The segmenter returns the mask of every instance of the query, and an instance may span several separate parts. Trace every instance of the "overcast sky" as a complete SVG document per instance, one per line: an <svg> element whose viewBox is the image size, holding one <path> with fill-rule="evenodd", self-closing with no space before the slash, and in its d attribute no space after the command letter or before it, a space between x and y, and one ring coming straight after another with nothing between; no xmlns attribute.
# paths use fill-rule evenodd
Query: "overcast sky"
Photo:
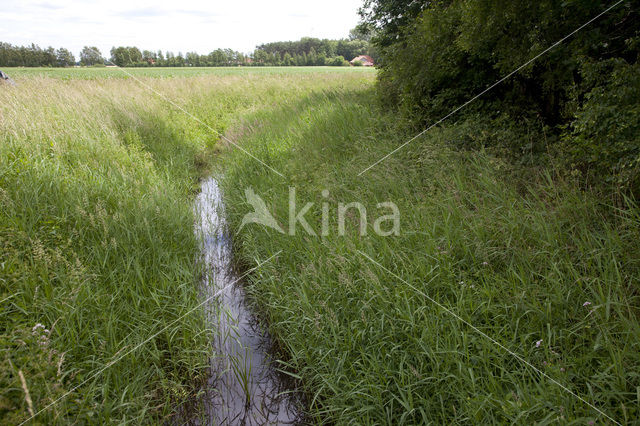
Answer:
<svg viewBox="0 0 640 426"><path fill-rule="evenodd" d="M22 0L3 2L0 6L0 40L16 45L38 44L42 47L68 47L76 56L84 45L95 45L106 55L113 46L136 46L142 49L180 52L195 51L199 53L207 53L217 48L230 48L244 52L252 52L257 44L273 41L295 40L305 36L324 38L343 38L358 22L357 10L363 0L322 0L318 1L290 0L211 0L207 1L189 0L141 0L111 0L95 1L59 0L39 1Z"/></svg>

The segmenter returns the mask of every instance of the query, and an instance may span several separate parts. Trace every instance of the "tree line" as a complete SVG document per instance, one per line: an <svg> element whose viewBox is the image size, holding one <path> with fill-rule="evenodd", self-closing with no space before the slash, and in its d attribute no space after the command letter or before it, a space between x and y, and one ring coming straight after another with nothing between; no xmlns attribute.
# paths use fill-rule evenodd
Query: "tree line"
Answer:
<svg viewBox="0 0 640 426"><path fill-rule="evenodd" d="M0 42L0 66L17 67L21 66L26 67L63 67L75 65L76 60L73 54L67 49L63 48L55 49L51 47L43 49L34 44L27 46L15 46L8 43Z"/></svg>
<svg viewBox="0 0 640 426"><path fill-rule="evenodd" d="M369 32L379 55L379 86L382 101L397 108L421 129L433 123L538 55L543 54L444 123L466 123L470 131L451 142L466 148L482 147L506 154L525 164L533 164L537 161L561 161L559 169L592 184L608 183L640 195L640 27L640 0L622 2L559 44L555 44L606 10L611 2L586 0L558 1L501 0L489 2L459 1L366 0L360 11L362 19L361 30Z"/></svg>
<svg viewBox="0 0 640 426"><path fill-rule="evenodd" d="M142 50L137 47L125 46L114 47L109 51L110 56L107 61L97 47L85 46L80 53L78 62L69 50L62 48L56 50L52 47L43 49L34 44L30 46L15 46L8 43L0 43L0 66L49 67L65 67L77 65L89 66L104 65L111 63L119 66L138 67L230 66L342 66L349 65L349 61L359 55L366 54L374 55L366 35L353 29L347 39L334 40L305 37L297 41L275 42L258 45L252 54L246 54L230 49L217 49L207 54L199 54L195 52L178 53L158 51Z"/></svg>

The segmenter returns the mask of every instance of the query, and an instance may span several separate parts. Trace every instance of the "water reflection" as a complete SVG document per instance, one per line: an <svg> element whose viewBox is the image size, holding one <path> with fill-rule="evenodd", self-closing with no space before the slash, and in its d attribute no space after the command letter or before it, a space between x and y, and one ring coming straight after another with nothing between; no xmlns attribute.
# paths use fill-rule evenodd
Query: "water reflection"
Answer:
<svg viewBox="0 0 640 426"><path fill-rule="evenodd" d="M273 368L270 355L271 339L247 306L242 284L232 285L238 278L232 267L231 256L231 240L226 229L224 217L224 207L219 186L214 177L203 182L201 191L196 202L197 223L196 230L203 242L203 258L208 271L203 281L205 297L216 296L208 308L208 315L218 333L213 343L212 374L208 384L204 413L199 413L199 419L192 419L191 423L235 425L296 424L300 422L299 397L288 388L285 378Z"/></svg>

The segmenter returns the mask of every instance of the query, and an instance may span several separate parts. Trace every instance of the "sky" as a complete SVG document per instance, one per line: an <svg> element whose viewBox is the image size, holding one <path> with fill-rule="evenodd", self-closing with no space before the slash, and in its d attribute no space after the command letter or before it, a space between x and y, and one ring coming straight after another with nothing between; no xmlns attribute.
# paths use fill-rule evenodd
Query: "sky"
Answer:
<svg viewBox="0 0 640 426"><path fill-rule="evenodd" d="M77 56L84 45L96 46L106 55L113 46L135 46L141 49L171 51L175 53L193 51L203 54L218 48L228 48L247 53L252 52L256 45L273 41L296 40L306 36L321 38L345 38L358 21L357 11L363 0L225 0L198 1L194 0L157 0L153 1L119 0L86 1L68 0L3 1L0 7L0 41L18 45L38 44L42 49L49 46L69 48Z"/></svg>

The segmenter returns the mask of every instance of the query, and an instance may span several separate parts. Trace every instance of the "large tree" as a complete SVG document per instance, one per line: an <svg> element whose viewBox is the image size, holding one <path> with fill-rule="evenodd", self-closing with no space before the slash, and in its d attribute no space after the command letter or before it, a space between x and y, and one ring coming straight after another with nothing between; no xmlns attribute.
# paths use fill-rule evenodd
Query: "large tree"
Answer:
<svg viewBox="0 0 640 426"><path fill-rule="evenodd" d="M140 65L143 61L142 52L136 47L124 47L113 47L110 52L111 54L111 60L115 65L123 67L126 66Z"/></svg>
<svg viewBox="0 0 640 426"><path fill-rule="evenodd" d="M73 54L67 49L63 48L59 48L56 52L57 65L62 67L66 67L75 65L75 58Z"/></svg>
<svg viewBox="0 0 640 426"><path fill-rule="evenodd" d="M102 55L99 49L94 46L90 47L85 45L80 53L80 61L82 65L86 66L90 66L102 63L103 61Z"/></svg>

